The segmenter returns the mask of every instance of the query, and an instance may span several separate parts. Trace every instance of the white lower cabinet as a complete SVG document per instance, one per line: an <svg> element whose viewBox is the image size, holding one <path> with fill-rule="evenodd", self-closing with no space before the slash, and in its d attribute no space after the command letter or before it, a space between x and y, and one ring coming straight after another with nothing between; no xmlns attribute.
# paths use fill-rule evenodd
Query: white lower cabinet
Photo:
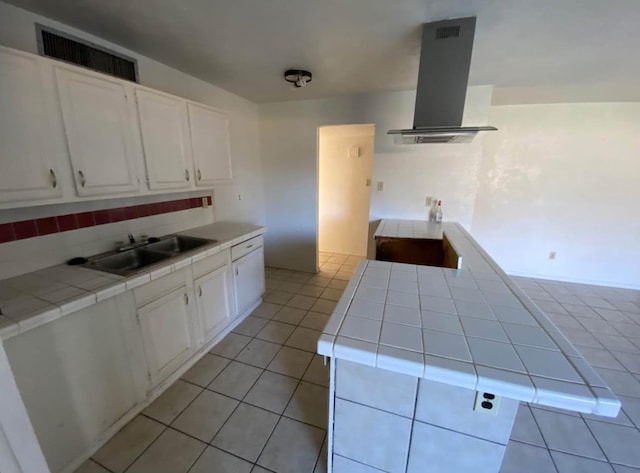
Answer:
<svg viewBox="0 0 640 473"><path fill-rule="evenodd" d="M265 290L264 265L264 257L263 248L260 247L233 262L233 268L235 292L236 314L238 316L243 314L251 308L261 297Z"/></svg>
<svg viewBox="0 0 640 473"><path fill-rule="evenodd" d="M205 275L194 281L194 285L196 293L198 316L202 333L202 340L204 344L211 339L230 323L232 316L231 306L229 296L231 283L229 266L225 266Z"/></svg>
<svg viewBox="0 0 640 473"><path fill-rule="evenodd" d="M189 290L187 286L183 286L139 308L137 312L148 367L151 386L155 385L181 366L192 355L193 343Z"/></svg>

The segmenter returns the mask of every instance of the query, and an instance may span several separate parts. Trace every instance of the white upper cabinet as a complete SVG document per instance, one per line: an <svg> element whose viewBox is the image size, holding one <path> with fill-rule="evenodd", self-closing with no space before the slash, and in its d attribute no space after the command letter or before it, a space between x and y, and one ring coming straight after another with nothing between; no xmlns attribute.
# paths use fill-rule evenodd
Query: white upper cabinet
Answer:
<svg viewBox="0 0 640 473"><path fill-rule="evenodd" d="M229 141L229 121L226 115L214 109L193 103L187 103L189 121L191 146L196 180L196 185L204 187L232 181L231 159Z"/></svg>
<svg viewBox="0 0 640 473"><path fill-rule="evenodd" d="M139 182L136 174L136 163L140 158L136 137L137 127L134 126L135 109L129 101L124 81L109 78L65 68L55 67L56 76L66 135L78 195L85 196L136 192L139 188Z"/></svg>
<svg viewBox="0 0 640 473"><path fill-rule="evenodd" d="M60 182L54 143L45 94L47 89L43 84L44 76L41 62L37 56L22 53L0 47L0 203L43 199L58 198L62 196L62 187Z"/></svg>
<svg viewBox="0 0 640 473"><path fill-rule="evenodd" d="M136 88L136 95L139 119L149 186L150 189L169 189L190 188L193 177L193 172L190 158L189 133L185 101L181 99L146 89Z"/></svg>

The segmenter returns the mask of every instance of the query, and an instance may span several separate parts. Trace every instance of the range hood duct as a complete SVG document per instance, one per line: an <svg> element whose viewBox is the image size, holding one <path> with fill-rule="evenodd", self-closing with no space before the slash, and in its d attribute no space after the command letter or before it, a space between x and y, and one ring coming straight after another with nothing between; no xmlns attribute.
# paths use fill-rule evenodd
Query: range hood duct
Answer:
<svg viewBox="0 0 640 473"><path fill-rule="evenodd" d="M491 126L461 126L468 83L476 21L475 17L463 18L426 23L423 26L422 41L413 128L409 129L389 130L388 134L399 135L402 143L408 144L423 143L451 143L470 142L479 131L494 131L498 129Z"/></svg>

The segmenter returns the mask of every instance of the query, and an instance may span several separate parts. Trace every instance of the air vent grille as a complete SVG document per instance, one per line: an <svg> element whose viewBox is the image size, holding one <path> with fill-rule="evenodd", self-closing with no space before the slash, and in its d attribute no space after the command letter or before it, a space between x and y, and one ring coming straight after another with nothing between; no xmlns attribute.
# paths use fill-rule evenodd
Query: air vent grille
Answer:
<svg viewBox="0 0 640 473"><path fill-rule="evenodd" d="M436 39L445 39L453 37L459 37L460 31L460 26L458 25L453 26L441 27L436 29Z"/></svg>
<svg viewBox="0 0 640 473"><path fill-rule="evenodd" d="M136 64L135 60L122 56L83 41L39 26L38 30L40 51L42 55L67 62L133 82L138 82Z"/></svg>

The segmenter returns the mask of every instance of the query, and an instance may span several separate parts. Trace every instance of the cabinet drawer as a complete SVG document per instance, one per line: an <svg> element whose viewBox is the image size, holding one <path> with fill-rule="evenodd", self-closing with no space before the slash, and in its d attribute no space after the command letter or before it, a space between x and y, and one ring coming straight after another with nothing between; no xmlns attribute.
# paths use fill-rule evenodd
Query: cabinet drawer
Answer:
<svg viewBox="0 0 640 473"><path fill-rule="evenodd" d="M188 272L188 268L187 268L174 272L134 289L134 293L136 305L139 308L157 299L174 290L183 286L191 286Z"/></svg>
<svg viewBox="0 0 640 473"><path fill-rule="evenodd" d="M238 259L256 249L263 246L263 239L262 234L237 245L236 245L231 248L231 256L233 262Z"/></svg>
<svg viewBox="0 0 640 473"><path fill-rule="evenodd" d="M213 255L193 263L192 265L194 278L198 278L204 275L212 272L230 263L229 258L229 250L225 250Z"/></svg>

